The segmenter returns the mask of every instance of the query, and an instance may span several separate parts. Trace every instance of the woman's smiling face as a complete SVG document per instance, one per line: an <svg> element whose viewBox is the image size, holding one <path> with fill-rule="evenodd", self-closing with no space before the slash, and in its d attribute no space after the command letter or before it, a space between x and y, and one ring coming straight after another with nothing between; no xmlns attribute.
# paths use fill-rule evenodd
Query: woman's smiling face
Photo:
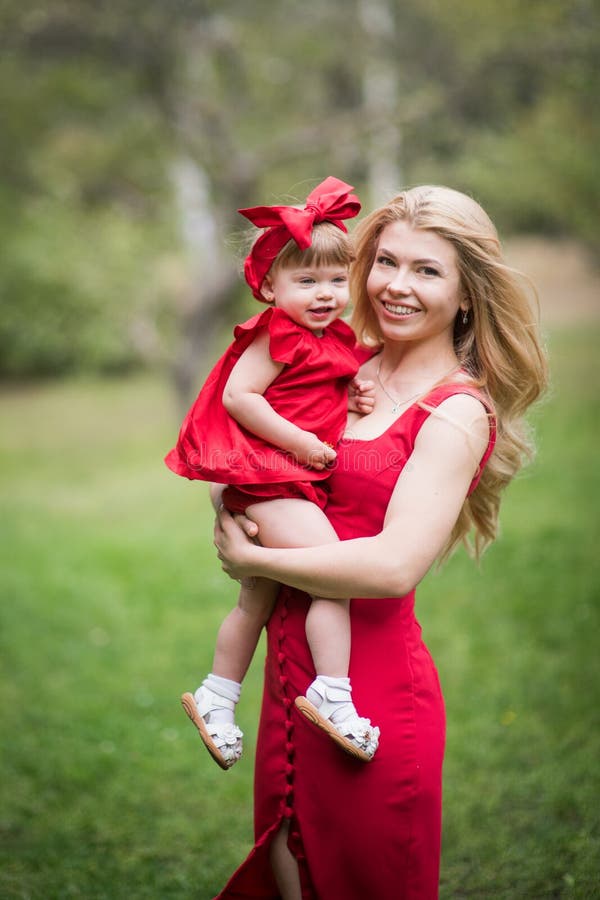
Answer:
<svg viewBox="0 0 600 900"><path fill-rule="evenodd" d="M455 319L460 307L467 309L467 303L463 300L456 250L450 242L433 231L416 229L402 219L386 226L379 237L375 258L367 282L367 291L383 337L388 340L405 341L424 341L447 332L450 342L452 340Z"/></svg>

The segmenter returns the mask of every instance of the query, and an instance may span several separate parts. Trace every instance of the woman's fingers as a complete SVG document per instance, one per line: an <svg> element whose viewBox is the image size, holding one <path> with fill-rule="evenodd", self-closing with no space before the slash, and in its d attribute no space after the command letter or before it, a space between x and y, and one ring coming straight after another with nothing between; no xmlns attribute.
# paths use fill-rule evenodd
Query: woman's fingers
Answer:
<svg viewBox="0 0 600 900"><path fill-rule="evenodd" d="M233 515L221 506L217 513L214 530L215 542L216 546L221 546L222 542L229 538L233 539L240 531L248 538L253 539L258 533L258 525L244 515Z"/></svg>
<svg viewBox="0 0 600 900"><path fill-rule="evenodd" d="M217 556L222 565L222 570L234 580L239 580L231 570L231 565L226 555L225 548L227 544L227 529L234 522L231 516L225 509L221 504L216 513L214 528L214 544L217 549Z"/></svg>
<svg viewBox="0 0 600 900"><path fill-rule="evenodd" d="M258 524L243 514L238 514L234 516L234 520L249 538L255 538L258 533Z"/></svg>
<svg viewBox="0 0 600 900"><path fill-rule="evenodd" d="M227 512L222 505L217 511L214 526L214 544L217 549L217 556L220 561L223 561L224 557L223 552L223 543L226 537L225 526L225 518L230 517L228 512Z"/></svg>
<svg viewBox="0 0 600 900"><path fill-rule="evenodd" d="M214 530L214 543L217 549L217 557L221 562L223 570L233 579L238 580L246 573L248 550L255 542L254 536L258 533L258 526L245 516L234 516L221 506L216 515Z"/></svg>

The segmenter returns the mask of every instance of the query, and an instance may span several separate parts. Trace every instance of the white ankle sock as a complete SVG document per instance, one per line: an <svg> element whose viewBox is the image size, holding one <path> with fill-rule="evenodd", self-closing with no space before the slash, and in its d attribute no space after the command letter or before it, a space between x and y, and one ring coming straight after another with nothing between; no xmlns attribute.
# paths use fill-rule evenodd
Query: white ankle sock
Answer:
<svg viewBox="0 0 600 900"><path fill-rule="evenodd" d="M339 723L351 716L358 715L356 710L352 701L352 690L349 677L334 677L322 675L318 675L309 687L306 694L307 699L318 709L323 701L323 688L319 689L319 681L325 686L331 687L344 692L347 696L337 701L332 701L336 709L328 716L333 723Z"/></svg>
<svg viewBox="0 0 600 900"><path fill-rule="evenodd" d="M201 684L219 696L220 696L232 701L236 704L239 700L241 691L241 684L232 680L210 673ZM224 707L215 706L210 712L210 719L212 723L234 723L234 710Z"/></svg>

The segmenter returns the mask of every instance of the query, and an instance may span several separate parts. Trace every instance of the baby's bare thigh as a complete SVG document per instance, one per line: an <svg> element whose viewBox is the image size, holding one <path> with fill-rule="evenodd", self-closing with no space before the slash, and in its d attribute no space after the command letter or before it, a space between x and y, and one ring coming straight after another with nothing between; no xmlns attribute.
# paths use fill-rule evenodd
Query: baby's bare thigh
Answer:
<svg viewBox="0 0 600 900"><path fill-rule="evenodd" d="M316 505L307 500L297 499L276 499L250 505L246 511L247 517L256 522L259 528L258 538L261 544L272 548L314 546L338 541L336 533L323 511Z"/></svg>

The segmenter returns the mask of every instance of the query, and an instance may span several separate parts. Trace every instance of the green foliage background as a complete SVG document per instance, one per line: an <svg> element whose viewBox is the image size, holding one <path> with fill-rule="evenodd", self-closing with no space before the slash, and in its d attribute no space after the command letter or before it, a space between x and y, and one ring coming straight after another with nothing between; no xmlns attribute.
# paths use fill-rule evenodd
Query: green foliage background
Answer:
<svg viewBox="0 0 600 900"><path fill-rule="evenodd" d="M0 104L3 110L0 150L3 176L0 191L0 375L13 378L79 371L113 372L141 366L162 367L176 355L193 267L183 245L181 215L174 196L172 165L183 156L194 160L206 177L220 244L228 244L238 229L235 207L270 200L315 183L331 171L356 185L368 204L368 157L388 123L377 118L363 91L365 72L374 57L397 86L394 118L402 136L394 160L404 184L441 181L475 194L506 233L525 230L575 236L597 252L600 191L597 161L599 17L595 0L511 0L501 3L466 0L400 0L254 3L183 0L93 4L78 0L21 3L5 0L0 8ZM223 263L235 267L234 252ZM389 184L390 195L403 185Z"/></svg>
<svg viewBox="0 0 600 900"><path fill-rule="evenodd" d="M145 378L80 380L3 391L0 395L0 486L3 514L0 524L0 687L1 731L0 896L22 900L147 900L207 900L218 892L251 847L253 757L260 699L263 649L257 653L237 712L247 740L244 760L225 774L212 762L179 705L178 693L193 686L210 663L217 626L236 596L235 585L220 572L212 547L212 517L205 489L176 478L162 465L161 454L171 443L176 424L165 382ZM597 497L600 486L594 448L598 440L598 326L550 336L555 389L534 416L540 454L536 463L511 485L503 505L501 539L486 553L480 570L461 553L425 579L418 592L417 612L441 675L448 714L441 900L505 898L596 898L600 891L600 772L600 665L596 642L600 625Z"/></svg>

